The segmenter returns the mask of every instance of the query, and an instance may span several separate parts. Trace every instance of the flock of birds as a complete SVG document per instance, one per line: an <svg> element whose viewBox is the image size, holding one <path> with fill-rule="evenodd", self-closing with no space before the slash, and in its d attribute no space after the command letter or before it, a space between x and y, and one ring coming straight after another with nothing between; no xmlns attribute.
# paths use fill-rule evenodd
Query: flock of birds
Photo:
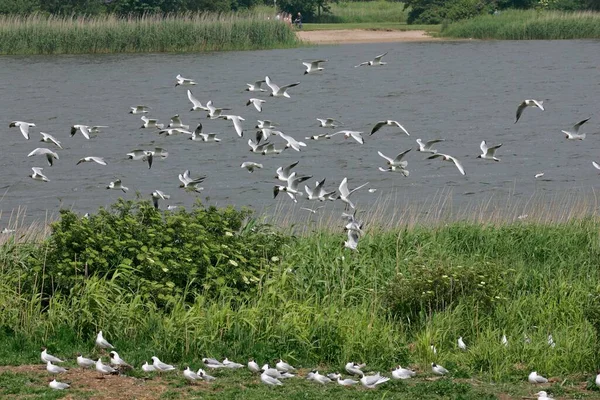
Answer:
<svg viewBox="0 0 600 400"><path fill-rule="evenodd" d="M260 376L260 382L270 386L282 386L285 379L299 377L297 369L281 359L275 363L274 369L266 363L261 367L254 359L250 359L246 365L232 361L226 358L222 361L212 358L202 358L203 366L196 371L187 366L182 372L183 377L190 382L199 381L211 382L219 379L206 372L204 368L213 370L222 369L236 370L247 367L249 371ZM352 386L360 384L366 388L373 389L391 379L402 380L411 379L417 375L416 371L399 365L391 371L391 377L384 376L378 372L367 374L363 371L367 364L350 361L344 365L345 373L351 377L344 378L339 372L322 374L315 369L307 373L305 379L320 384L336 383L343 386ZM109 351L110 363L104 364L101 356L95 361L78 353L76 361L79 367L84 369L93 368L99 373L99 377L103 378L107 375L117 375L134 368L131 364L127 362L114 350L114 346L105 339L101 330L96 337L95 344L102 352ZM59 366L64 360L48 353L47 347L42 347L40 357L45 364L47 372L53 375L57 375L67 372L67 368ZM164 362L154 355L151 364L146 361L141 367L142 371L148 373L160 373L178 371L176 366ZM528 375L528 382L532 384L543 384L548 383L548 379L534 371ZM431 363L431 373L438 376L444 376L450 373L447 369L437 363ZM60 390L69 389L70 384L53 379L49 384L50 388ZM462 337L457 339L457 348L462 351L467 351L467 346ZM538 395L538 400L552 399L545 391L540 391L534 395ZM547 342L550 347L554 348L556 344L550 334ZM508 338L503 334L501 341L502 345L508 347ZM437 354L437 348L431 344L430 349L433 355ZM596 385L600 388L600 373L595 378ZM525 336L525 342L530 343L530 339Z"/></svg>
<svg viewBox="0 0 600 400"><path fill-rule="evenodd" d="M313 176L304 176L294 170L299 160L276 169L276 179L281 182L273 185L273 196L277 197L283 191L295 204L305 193L308 200L320 202L341 200L345 205L345 211L342 216L347 220L345 227L348 236L343 245L352 250L357 250L359 239L363 233L362 222L356 219L356 206L350 196L366 186L368 182L351 189L348 185L348 179L344 178L336 189L330 189L325 186L326 178L317 180L314 186L305 183ZM287 149L298 152L307 147L306 143L285 133L271 120L257 120L256 134L248 140L249 151L262 156L279 154ZM179 115L173 116L167 126L156 119L148 117L151 109L148 105L131 106L129 113L141 116L141 128L154 130L162 135L188 135L190 141L221 142L217 133L205 132L201 123L194 129L183 123ZM194 96L191 90L187 90L187 96L191 104L191 111L205 111L208 119L229 121L238 136L242 137L247 130L244 117L228 113L230 108L216 107L210 99L204 104ZM453 164L461 175L466 175L465 166L455 157L434 148L444 143L444 138L425 140L419 138L417 151L428 155L428 159L445 161ZM268 93L275 98L290 98L288 90L300 84L296 82L280 86L267 77L247 85L247 91L258 94ZM382 172L395 172L409 177L408 163L405 158L412 149L407 149L392 157L379 151L379 155L386 164L378 168ZM150 170L155 161L167 158L170 154L165 148L156 147L152 149L134 149L123 155L129 159L146 162ZM332 139L338 135L364 145L364 131L341 129L334 132L308 136L305 140L319 141ZM207 176L192 176L189 169L179 174L180 187L192 192L202 192L202 184ZM403 135L411 136L409 131L395 119L375 121L369 135L391 128ZM79 134L88 140L109 127L74 124L71 128L71 137ZM58 150L42 146L29 152L28 157L44 157L51 168L59 158ZM503 144L488 145L485 140L480 143L481 153L477 158L499 162L496 154ZM525 109L534 108L544 111L543 101L528 99L520 103L517 109L515 123L519 121ZM323 65L329 60L322 59L304 63L306 75L325 72ZM9 126L18 128L25 139L29 139L31 128L36 127L36 123L21 121L12 121ZM572 129L563 131L567 139L583 140L586 135L578 131L589 118L574 125ZM332 117L317 118L319 126L328 129L340 128L344 124ZM154 207L159 208L160 202L170 199L170 195L158 188L150 192ZM104 167L108 163L104 158L96 155L89 155L78 159L77 165L90 162ZM34 181L47 182L51 180L44 172L44 168L36 166L30 176ZM262 112L267 100L251 96L245 105L254 107L258 113ZM372 67L387 65L382 60L387 53L383 53L371 60L360 63L354 67L368 66ZM106 189L117 190L126 193L129 189L120 178L106 184ZM61 150L61 142L48 133L40 132L41 140ZM262 168L264 164L254 161L245 161L239 166L251 173ZM197 85L196 80L177 75L175 86L190 87ZM300 208L315 214L321 207L311 208ZM280 146L273 142L274 137L284 141ZM173 210L178 206L167 205L166 209ZM600 164L593 162L595 168L600 169ZM371 193L378 189L368 189ZM305 182L303 191L300 187ZM269 89L263 88L264 83ZM543 173L535 176L541 177Z"/></svg>

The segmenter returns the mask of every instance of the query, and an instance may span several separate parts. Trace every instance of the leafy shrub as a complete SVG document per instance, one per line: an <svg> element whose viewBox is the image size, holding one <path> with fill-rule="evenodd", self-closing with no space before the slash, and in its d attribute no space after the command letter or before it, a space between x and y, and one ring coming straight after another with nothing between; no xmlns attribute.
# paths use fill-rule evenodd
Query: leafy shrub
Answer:
<svg viewBox="0 0 600 400"><path fill-rule="evenodd" d="M414 320L423 315L431 315L436 312L452 308L465 300L473 302L484 309L490 309L499 301L505 299L506 289L503 277L506 272L494 264L485 262L473 264L467 266L447 264L439 264L435 266L417 265L410 265L405 272L399 272L389 285L384 300L387 308L395 316L403 319Z"/></svg>
<svg viewBox="0 0 600 400"><path fill-rule="evenodd" d="M29 260L37 272L43 268L51 278L44 289L46 293L67 292L76 282L91 276L103 276L110 278L117 272L127 273L130 278L129 289L160 296L182 292L186 288L212 295L221 294L236 295L254 289L272 260L276 260L284 238L258 225L245 223L252 213L247 210L238 211L231 207L218 209L214 207L203 208L200 203L190 212L183 210L174 213L157 211L148 201L136 202L120 200L108 210L103 208L95 215L83 218L68 210L61 210L61 219L52 225L52 233L40 250Z"/></svg>

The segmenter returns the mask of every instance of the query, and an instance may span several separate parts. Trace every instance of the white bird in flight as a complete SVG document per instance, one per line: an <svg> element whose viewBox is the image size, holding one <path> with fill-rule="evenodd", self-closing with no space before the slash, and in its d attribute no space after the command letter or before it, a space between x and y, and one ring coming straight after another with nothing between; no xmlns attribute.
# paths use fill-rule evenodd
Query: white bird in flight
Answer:
<svg viewBox="0 0 600 400"><path fill-rule="evenodd" d="M185 78L179 74L176 76L177 82L174 87L181 86L179 85L183 86L196 85L196 83L194 80L187 78Z"/></svg>
<svg viewBox="0 0 600 400"><path fill-rule="evenodd" d="M86 157L80 158L76 165L87 162L94 162L101 165L106 166L107 164L103 158L102 157L88 156Z"/></svg>
<svg viewBox="0 0 600 400"><path fill-rule="evenodd" d="M218 108L213 105L212 100L209 100L206 105L206 109L207 108L209 113L207 115L208 118L212 119L216 119L222 116L222 111L229 110L229 108Z"/></svg>
<svg viewBox="0 0 600 400"><path fill-rule="evenodd" d="M130 107L129 113L132 114L144 114L149 112L150 107L143 105L137 105Z"/></svg>
<svg viewBox="0 0 600 400"><path fill-rule="evenodd" d="M209 111L208 107L205 106L199 101L197 99L188 88L187 93L188 98L192 103L192 107L190 111L199 111L197 110Z"/></svg>
<svg viewBox="0 0 600 400"><path fill-rule="evenodd" d="M90 139L90 127L86 125L77 124L72 126L70 132L70 136L72 137L78 132L79 132L83 135L85 139Z"/></svg>
<svg viewBox="0 0 600 400"><path fill-rule="evenodd" d="M318 64L326 62L329 60L321 59L320 60L316 60L309 62L302 62L302 64L307 68L304 72L305 75L317 72L322 71L325 69Z"/></svg>
<svg viewBox="0 0 600 400"><path fill-rule="evenodd" d="M247 169L250 173L254 172L255 169L259 169L263 168L263 164L258 163L254 162L243 162L240 167L243 168Z"/></svg>
<svg viewBox="0 0 600 400"><path fill-rule="evenodd" d="M255 107L258 112L262 112L262 103L265 103L266 101L261 99L255 98L251 98L247 101L246 106L252 105L251 104Z"/></svg>
<svg viewBox="0 0 600 400"><path fill-rule="evenodd" d="M327 192L324 187L325 182L326 178L325 177L322 181L318 181L314 189L312 189L305 184L305 192L306 190L308 200L314 200L325 201L329 199L333 199L332 196L336 193L335 191Z"/></svg>
<svg viewBox="0 0 600 400"><path fill-rule="evenodd" d="M246 120L242 117L237 115L222 115L219 117L233 122L234 128L238 136L241 137L243 136L243 129L241 121L242 121Z"/></svg>
<svg viewBox="0 0 600 400"><path fill-rule="evenodd" d="M386 54L387 56L387 52L383 53L383 54L376 56L373 60L369 61L363 62L355 66L355 67L366 66L379 66L388 64L386 62L382 62L381 60Z"/></svg>
<svg viewBox="0 0 600 400"><path fill-rule="evenodd" d="M288 143L284 146L287 148L291 148L298 152L301 151L300 147L306 147L306 143L299 141L298 141L292 137L283 133L284 132L277 131L277 134Z"/></svg>
<svg viewBox="0 0 600 400"><path fill-rule="evenodd" d="M496 161L500 161L500 159L496 158L495 155L496 151L503 145L499 144L494 146L488 147L485 140L481 142L480 147L482 154L477 157L478 158L492 160Z"/></svg>
<svg viewBox="0 0 600 400"><path fill-rule="evenodd" d="M39 133L42 135L42 139L40 139L40 141L48 143L52 143L54 144L61 149L62 149L61 142L59 142L56 138L49 134L42 132Z"/></svg>
<svg viewBox="0 0 600 400"><path fill-rule="evenodd" d="M158 124L158 120L149 118L144 115L140 119L144 122L140 129L145 128L152 128L163 129L164 125L165 124Z"/></svg>
<svg viewBox="0 0 600 400"><path fill-rule="evenodd" d="M406 168L408 163L406 162L408 161L403 161L404 156L409 152L411 151L411 148L400 153L394 158L393 159L384 155L382 152L378 151L378 155L386 160L388 165L392 167L397 167Z"/></svg>
<svg viewBox="0 0 600 400"><path fill-rule="evenodd" d="M25 139L29 140L29 128L32 127L37 126L33 123L32 123L21 121L14 121L10 122L9 127L19 127L20 131L25 138Z"/></svg>
<svg viewBox="0 0 600 400"><path fill-rule="evenodd" d="M327 118L323 119L320 118L316 118L320 125L320 127L329 128L334 128L340 125L343 125L343 123L335 119L331 118Z"/></svg>
<svg viewBox="0 0 600 400"><path fill-rule="evenodd" d="M311 176L296 177L296 173L294 172L290 174L290 175L287 181L287 185L285 186L279 185L275 185L273 189L274 197L275 199L281 190L282 191L287 193L292 200L297 203L296 195L298 196L302 196L302 192L298 191L298 185L301 183L313 177Z"/></svg>
<svg viewBox="0 0 600 400"><path fill-rule="evenodd" d="M285 167L278 167L275 178L281 181L287 182L289 178L292 173L291 171L294 167L298 165L299 161L297 161Z"/></svg>
<svg viewBox="0 0 600 400"><path fill-rule="evenodd" d="M190 170L185 170L183 173L178 175L178 177L181 182L180 188L188 188L196 190L194 191L200 191L204 189L198 186L198 185L204 181L206 177L207 176L202 176L198 178L192 179L190 175Z"/></svg>
<svg viewBox="0 0 600 400"><path fill-rule="evenodd" d="M272 91L271 96L278 97L283 97L290 98L289 93L288 95L287 90L288 88L296 86L300 84L300 82L297 82L290 84L282 86L281 87L272 82L270 78L266 75L265 80L265 81L271 90Z"/></svg>
<svg viewBox="0 0 600 400"><path fill-rule="evenodd" d="M347 237L348 237L346 241L344 241L344 247L345 247L351 250L358 251L357 248L359 240L359 232L355 230L348 230L347 233Z"/></svg>
<svg viewBox="0 0 600 400"><path fill-rule="evenodd" d="M358 131L344 130L342 130L329 135L327 135L331 137L334 136L338 134L343 134L345 139L347 139L351 137L359 143L364 145L364 140L362 136L362 132Z"/></svg>
<svg viewBox="0 0 600 400"><path fill-rule="evenodd" d="M566 138L570 140L581 140L585 139L586 135L585 133L581 134L579 134L580 127L587 122L590 118L587 118L577 123L573 126L571 130L562 130L561 132L565 134Z"/></svg>
<svg viewBox="0 0 600 400"><path fill-rule="evenodd" d="M172 117L168 126L170 128L181 128L185 130L189 129L189 125L187 125L183 124L179 115L180 114L177 114Z"/></svg>
<svg viewBox="0 0 600 400"><path fill-rule="evenodd" d="M222 140L219 138L217 138L217 133L203 133L202 131L203 127L201 123L199 123L199 124L192 134L192 135L189 140L208 142L219 142Z"/></svg>
<svg viewBox="0 0 600 400"><path fill-rule="evenodd" d="M517 123L526 107L536 107L543 111L544 111L543 102L543 101L534 100L532 99L527 99L529 100L525 100L521 103L519 105L516 112L516 117L515 124Z"/></svg>
<svg viewBox="0 0 600 400"><path fill-rule="evenodd" d="M437 150L436 150L432 148L433 144L445 141L445 139L436 139L428 141L427 140L424 144L421 139L417 139L416 141L419 146L419 150L418 148L417 151L429 153L437 153Z"/></svg>
<svg viewBox="0 0 600 400"><path fill-rule="evenodd" d="M262 88L262 83L263 83L267 82L264 80L260 80L250 84L249 83L245 84L249 87L244 90L248 91L257 92L266 92L267 90Z"/></svg>
<svg viewBox="0 0 600 400"><path fill-rule="evenodd" d="M465 171L462 165L456 158L446 154L438 153L433 154L433 155L428 157L428 159L440 158L444 161L446 161L453 162L459 171L462 175L465 175Z"/></svg>
<svg viewBox="0 0 600 400"><path fill-rule="evenodd" d="M410 136L409 132L398 122L394 120L387 120L383 121L379 121L372 129L370 135L372 135L379 130L384 126L396 126L400 128L403 132Z"/></svg>
<svg viewBox="0 0 600 400"><path fill-rule="evenodd" d="M49 180L42 172L43 168L37 167L32 167L33 174L29 175L32 179L41 181L45 182L49 182Z"/></svg>
<svg viewBox="0 0 600 400"><path fill-rule="evenodd" d="M53 163L54 159L58 160L59 158L58 154L47 148L37 148L28 154L28 157L30 157L38 155L42 155L46 157L47 161L50 166L53 166Z"/></svg>
<svg viewBox="0 0 600 400"><path fill-rule="evenodd" d="M350 195L365 186L370 182L365 183L350 191L348 188L347 180L346 176L342 181L339 186L339 194L338 198L348 205L350 208L355 209L355 207L351 200L349 198Z"/></svg>
<svg viewBox="0 0 600 400"><path fill-rule="evenodd" d="M262 129L272 129L276 127L278 125L269 120L257 120L257 124L255 127L255 128Z"/></svg>

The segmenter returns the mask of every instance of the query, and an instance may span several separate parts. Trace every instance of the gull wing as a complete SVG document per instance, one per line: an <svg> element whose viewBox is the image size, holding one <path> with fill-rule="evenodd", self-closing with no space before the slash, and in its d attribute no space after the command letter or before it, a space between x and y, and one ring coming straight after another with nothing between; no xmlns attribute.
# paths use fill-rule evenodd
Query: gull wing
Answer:
<svg viewBox="0 0 600 400"><path fill-rule="evenodd" d="M398 163L399 164L402 160L402 159L406 154L412 150L413 149L409 149L403 152L399 153L393 161L394 163Z"/></svg>
<svg viewBox="0 0 600 400"><path fill-rule="evenodd" d="M373 61L376 62L380 61L384 56L388 54L388 52L386 52L382 54L375 57Z"/></svg>
<svg viewBox="0 0 600 400"><path fill-rule="evenodd" d="M466 175L465 172L465 171L461 163L455 158L451 156L448 157L453 161L455 165L458 169L459 171L462 175Z"/></svg>
<svg viewBox="0 0 600 400"><path fill-rule="evenodd" d="M575 133L577 133L579 132L579 128L588 121L591 117L586 119L585 119L579 122L573 126L573 129Z"/></svg>
<svg viewBox="0 0 600 400"><path fill-rule="evenodd" d="M273 93L277 93L280 89L275 83L273 83L269 77L270 76L266 76L265 79L266 84L267 84L272 91Z"/></svg>
<svg viewBox="0 0 600 400"><path fill-rule="evenodd" d="M523 112L523 111L527 106L526 102L524 100L518 107L516 113L516 118L515 123L517 123L521 116Z"/></svg>
<svg viewBox="0 0 600 400"><path fill-rule="evenodd" d="M378 155L383 158L387 160L389 163L393 163L394 161L395 160L391 158L386 156L382 153L379 151L378 150Z"/></svg>
<svg viewBox="0 0 600 400"><path fill-rule="evenodd" d="M486 144L486 141L485 140L481 142L480 147L481 150L483 154L486 154L488 152L488 148Z"/></svg>
<svg viewBox="0 0 600 400"><path fill-rule="evenodd" d="M370 135L372 135L376 132L382 127L387 124L387 121L379 121L372 129Z"/></svg>

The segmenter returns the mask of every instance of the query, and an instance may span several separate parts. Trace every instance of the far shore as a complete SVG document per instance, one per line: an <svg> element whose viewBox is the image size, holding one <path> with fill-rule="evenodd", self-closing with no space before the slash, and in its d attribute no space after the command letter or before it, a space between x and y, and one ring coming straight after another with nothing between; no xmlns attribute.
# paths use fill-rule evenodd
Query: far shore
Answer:
<svg viewBox="0 0 600 400"><path fill-rule="evenodd" d="M430 36L425 30L411 30L407 31L391 30L376 30L354 29L342 29L335 30L297 31L297 37L304 42L316 44L337 44L360 43L404 42L441 41L442 39Z"/></svg>

